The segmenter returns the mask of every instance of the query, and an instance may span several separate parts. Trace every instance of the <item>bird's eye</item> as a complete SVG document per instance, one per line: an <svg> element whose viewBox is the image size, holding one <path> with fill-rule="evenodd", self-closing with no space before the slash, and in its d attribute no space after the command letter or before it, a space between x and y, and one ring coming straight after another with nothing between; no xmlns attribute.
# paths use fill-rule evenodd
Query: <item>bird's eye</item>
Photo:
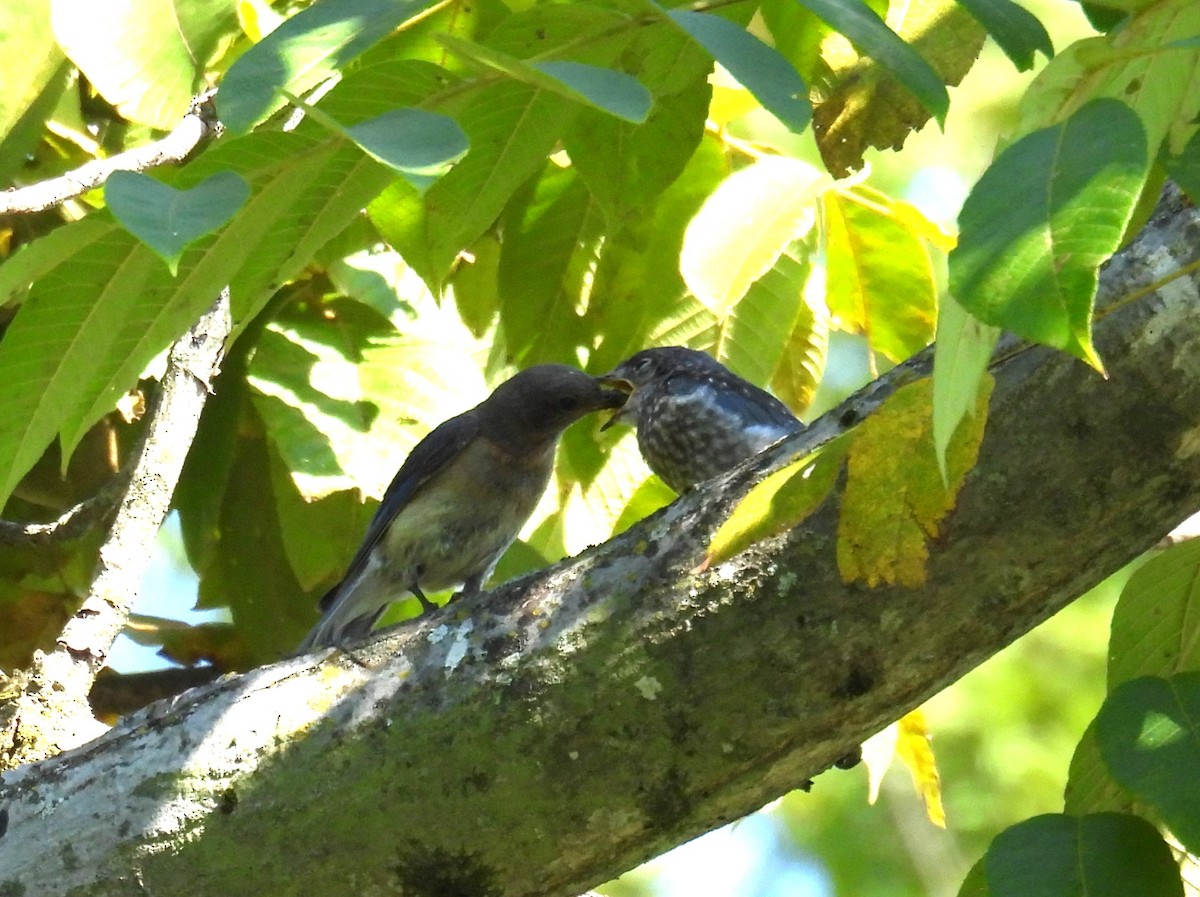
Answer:
<svg viewBox="0 0 1200 897"><path fill-rule="evenodd" d="M557 400L557 404L560 410L565 411L573 411L577 409L580 403L578 398L574 396L562 396Z"/></svg>
<svg viewBox="0 0 1200 897"><path fill-rule="evenodd" d="M646 357L635 362L633 366L633 371L636 373L644 373L653 367L653 359Z"/></svg>

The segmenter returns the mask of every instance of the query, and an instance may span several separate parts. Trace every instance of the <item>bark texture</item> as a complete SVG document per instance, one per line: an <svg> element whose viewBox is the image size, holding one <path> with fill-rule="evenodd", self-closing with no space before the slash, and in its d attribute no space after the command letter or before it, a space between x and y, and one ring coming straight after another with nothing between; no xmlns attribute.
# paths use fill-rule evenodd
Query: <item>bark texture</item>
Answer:
<svg viewBox="0 0 1200 897"><path fill-rule="evenodd" d="M836 566L837 495L801 526L702 573L695 573L709 537L748 487L797 452L869 413L891 386L921 372L925 358L899 369L803 434L721 480L698 489L617 539L551 569L381 637L357 655L298 658L213 684L153 706L90 745L5 775L0 791L0 895L351 895L572 895L804 783L857 743L966 672L1154 543L1200 504L1200 285L1194 273L1102 319L1096 331L1109 380L1064 355L1039 349L1020 352L998 366L986 440L954 512L931 551L928 585L918 590L844 585ZM1146 230L1104 273L1102 302L1126 295L1200 258L1200 215L1172 192Z"/></svg>

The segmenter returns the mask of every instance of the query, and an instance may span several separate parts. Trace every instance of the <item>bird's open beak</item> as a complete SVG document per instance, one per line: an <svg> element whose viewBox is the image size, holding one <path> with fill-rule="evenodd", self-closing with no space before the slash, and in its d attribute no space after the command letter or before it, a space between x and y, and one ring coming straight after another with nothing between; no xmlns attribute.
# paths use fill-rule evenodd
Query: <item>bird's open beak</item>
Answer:
<svg viewBox="0 0 1200 897"><path fill-rule="evenodd" d="M621 378L606 375L596 378L602 386L614 390L620 395L620 401L613 406L617 409L613 415L601 425L601 431L606 430L623 419L626 415L625 408L627 400L634 390L633 384Z"/></svg>

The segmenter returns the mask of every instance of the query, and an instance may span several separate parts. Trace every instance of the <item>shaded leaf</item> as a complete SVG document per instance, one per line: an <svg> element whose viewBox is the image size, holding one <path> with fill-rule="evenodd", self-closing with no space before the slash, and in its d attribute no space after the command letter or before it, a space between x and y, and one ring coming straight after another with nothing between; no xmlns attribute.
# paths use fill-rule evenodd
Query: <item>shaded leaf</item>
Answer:
<svg viewBox="0 0 1200 897"><path fill-rule="evenodd" d="M517 189L539 170L579 107L554 94L519 83L507 81L472 91L444 111L452 115L467 134L473 150L423 195L406 183L395 183L369 205L370 216L383 237L395 248L435 292L439 291L457 256L493 224Z"/></svg>
<svg viewBox="0 0 1200 897"><path fill-rule="evenodd" d="M504 235L499 267L500 321L509 354L520 366L545 362L572 363L577 356L578 348L590 342L591 327L579 312L582 292L590 271L594 244L600 234L601 219L586 188L576 172L549 164L533 185L510 204L504 218Z"/></svg>
<svg viewBox="0 0 1200 897"><path fill-rule="evenodd" d="M939 76L920 54L889 28L874 10L861 0L797 0L848 39L859 51L875 60L900 81L936 119L942 125L949 105L949 97L944 84Z"/></svg>
<svg viewBox="0 0 1200 897"><path fill-rule="evenodd" d="M603 340L590 359L595 371L609 370L626 357L655 342L669 326L694 308L703 308L686 294L678 266L686 225L728 171L725 153L716 138L703 138L679 177L656 199L646 212L633 218L604 244L587 310ZM712 315L705 311L711 324Z"/></svg>
<svg viewBox="0 0 1200 897"><path fill-rule="evenodd" d="M1048 60L1054 56L1053 44L1045 28L1036 16L1011 0L958 0L988 31L1019 71L1026 71L1033 67L1036 52L1042 52Z"/></svg>
<svg viewBox="0 0 1200 897"><path fill-rule="evenodd" d="M569 100L585 102L595 108L630 122L639 123L645 120L651 105L651 95L637 80L622 72L572 61L528 62L500 52L490 47L450 35L440 35L439 39L444 46L455 54L484 68L494 70L525 84L557 94Z"/></svg>
<svg viewBox="0 0 1200 897"><path fill-rule="evenodd" d="M637 126L591 109L584 109L564 135L564 145L571 160L593 196L614 224L633 218L656 200L667 187L680 176L703 136L711 88L700 74L685 89L657 98L645 124ZM664 37L678 39L680 68L697 68L710 64L705 54L683 36L668 32Z"/></svg>
<svg viewBox="0 0 1200 897"><path fill-rule="evenodd" d="M1177 155L1170 157L1166 164L1167 175L1181 187L1194 202L1200 201L1200 129L1190 139L1182 151Z"/></svg>
<svg viewBox="0 0 1200 897"><path fill-rule="evenodd" d="M799 133L807 127L812 118L812 107L808 100L808 88L790 63L774 50L742 27L719 16L679 9L668 11L669 17L707 51L770 112L792 131Z"/></svg>
<svg viewBox="0 0 1200 897"><path fill-rule="evenodd" d="M807 163L785 157L767 156L729 176L708 199L686 228L679 268L690 291L716 315L722 318L758 278L770 270L787 246L807 233L815 222L816 210L814 202L833 183L827 175Z"/></svg>
<svg viewBox="0 0 1200 897"><path fill-rule="evenodd" d="M397 109L347 128L346 133L365 151L374 158L397 171L420 191L425 190L465 155L469 148L468 138L455 121L446 116L420 109Z"/></svg>
<svg viewBox="0 0 1200 897"><path fill-rule="evenodd" d="M864 581L869 585L892 584L915 587L925 583L929 541L937 537L942 522L953 506L967 472L975 465L987 415L979 412L965 420L953 438L947 458L950 486L944 485L932 440L932 382L926 379L899 388L883 405L854 431L849 456L847 484L843 494L838 529L838 564L845 582ZM990 395L992 382L989 378L980 400L982 407Z"/></svg>
<svg viewBox="0 0 1200 897"><path fill-rule="evenodd" d="M1102 757L1116 781L1154 809L1165 824L1191 853L1200 853L1200 672L1187 672L1164 678L1147 676L1125 681L1110 692L1096 719L1096 735Z"/></svg>
<svg viewBox="0 0 1200 897"><path fill-rule="evenodd" d="M1182 897L1183 889L1169 848L1151 825L1138 817L1110 813L1074 817L1052 814L1037 816L1009 828L994 839L986 854L986 874L989 897L1126 897L1135 893L1141 897Z"/></svg>
<svg viewBox="0 0 1200 897"><path fill-rule="evenodd" d="M971 869L965 878L957 893L957 897L990 897L987 884L986 867L986 859L981 857Z"/></svg>
<svg viewBox="0 0 1200 897"><path fill-rule="evenodd" d="M1117 100L1092 100L1063 123L1026 136L1003 152L975 185L960 214L961 242L949 257L950 287L961 306L985 323L1007 329L1027 338L1068 351L1099 369L1102 365L1092 345L1090 330L1098 267L1118 248L1149 168L1144 133L1137 115ZM1025 199L1014 205L1013 194Z"/></svg>
<svg viewBox="0 0 1200 897"><path fill-rule="evenodd" d="M819 149L829 171L838 178L862 166L866 148L901 149L908 135L927 123L931 113L909 92L870 57L860 57L836 34L822 44L822 59L832 70L836 88L815 110L813 123ZM887 24L927 61L945 85L957 85L976 61L987 34L964 9L936 0L915 0L905 4L890 4Z"/></svg>
<svg viewBox="0 0 1200 897"><path fill-rule="evenodd" d="M245 203L249 196L249 187L241 176L231 171L217 172L188 190L177 190L150 177L132 171L116 171L106 181L104 192L107 206L121 224L164 259L173 274L177 271L179 258L187 246L228 222Z"/></svg>

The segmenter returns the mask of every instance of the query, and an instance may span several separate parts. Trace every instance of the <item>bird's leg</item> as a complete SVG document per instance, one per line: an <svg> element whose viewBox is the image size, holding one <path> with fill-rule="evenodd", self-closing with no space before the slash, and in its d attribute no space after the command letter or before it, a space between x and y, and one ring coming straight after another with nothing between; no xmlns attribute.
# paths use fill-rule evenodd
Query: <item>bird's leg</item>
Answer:
<svg viewBox="0 0 1200 897"><path fill-rule="evenodd" d="M479 593L482 589L482 585L487 575L490 575L491 566L487 570L467 578L463 583L462 589L453 597L458 598L470 596Z"/></svg>
<svg viewBox="0 0 1200 897"><path fill-rule="evenodd" d="M430 601L424 594L417 584L413 583L409 588L412 593L418 600L422 607L422 615L432 613L438 609L438 605Z"/></svg>

